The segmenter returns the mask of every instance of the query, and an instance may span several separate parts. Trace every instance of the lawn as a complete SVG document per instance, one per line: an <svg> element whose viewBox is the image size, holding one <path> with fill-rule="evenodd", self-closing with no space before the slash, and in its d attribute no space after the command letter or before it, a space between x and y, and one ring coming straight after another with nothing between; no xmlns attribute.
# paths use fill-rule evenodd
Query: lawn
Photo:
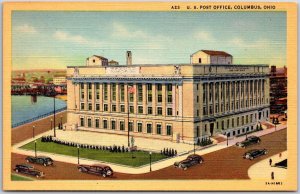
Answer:
<svg viewBox="0 0 300 194"><path fill-rule="evenodd" d="M149 156L149 152L141 151L133 152L134 159L131 152L118 153L114 153L106 150L98 150L82 148L79 148L80 158L85 158L87 159L98 160L118 164L136 167L144 165L150 163ZM77 157L78 151L76 147L58 144L53 142L41 142L41 139L37 139L37 155L39 155L38 151L53 153ZM154 162L165 158L167 157L158 153L152 153L151 159L153 163ZM34 150L34 141L33 141L21 147L23 149Z"/></svg>
<svg viewBox="0 0 300 194"><path fill-rule="evenodd" d="M15 175L16 174L11 174L11 180L14 181L32 181L32 179L21 176Z"/></svg>

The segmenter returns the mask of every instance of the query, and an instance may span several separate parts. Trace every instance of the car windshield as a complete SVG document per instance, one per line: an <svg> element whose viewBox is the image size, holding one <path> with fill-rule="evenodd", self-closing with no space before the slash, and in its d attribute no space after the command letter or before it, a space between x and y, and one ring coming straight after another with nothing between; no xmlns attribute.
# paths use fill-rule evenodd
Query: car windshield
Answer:
<svg viewBox="0 0 300 194"><path fill-rule="evenodd" d="M46 161L52 161L52 159L50 158L45 158Z"/></svg>
<svg viewBox="0 0 300 194"><path fill-rule="evenodd" d="M103 169L107 170L111 170L110 167L106 167Z"/></svg>

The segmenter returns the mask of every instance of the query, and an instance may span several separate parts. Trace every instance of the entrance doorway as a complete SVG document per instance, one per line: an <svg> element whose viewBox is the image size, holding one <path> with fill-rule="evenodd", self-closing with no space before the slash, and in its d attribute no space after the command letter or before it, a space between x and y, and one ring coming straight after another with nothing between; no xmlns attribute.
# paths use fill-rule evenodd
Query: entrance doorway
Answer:
<svg viewBox="0 0 300 194"><path fill-rule="evenodd" d="M212 136L214 131L214 123L210 123L210 136Z"/></svg>

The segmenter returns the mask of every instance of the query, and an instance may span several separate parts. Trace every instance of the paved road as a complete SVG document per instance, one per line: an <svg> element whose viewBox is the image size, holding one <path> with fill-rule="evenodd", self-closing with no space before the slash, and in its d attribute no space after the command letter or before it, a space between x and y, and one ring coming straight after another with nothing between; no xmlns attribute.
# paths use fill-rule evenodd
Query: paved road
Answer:
<svg viewBox="0 0 300 194"><path fill-rule="evenodd" d="M244 149L233 146L203 155L205 161L203 164L192 167L185 171L180 169L176 169L172 166L167 167L160 170L142 174L135 174L115 173L113 177L108 179L249 179L248 172L249 167L258 162L272 155L285 151L287 147L286 143L287 139L286 129L283 129L261 137L262 141L259 145L254 145ZM64 162L56 162L56 166L52 167L45 167L38 165L34 165L36 168L41 170L46 173L45 179L62 179L75 180L81 179L92 180L102 179L104 178L93 175L81 173L77 171L77 165ZM243 159L242 156L248 149L265 148L269 150L269 154L256 159L252 161ZM19 163L24 163L26 155L23 155L12 153L12 168Z"/></svg>

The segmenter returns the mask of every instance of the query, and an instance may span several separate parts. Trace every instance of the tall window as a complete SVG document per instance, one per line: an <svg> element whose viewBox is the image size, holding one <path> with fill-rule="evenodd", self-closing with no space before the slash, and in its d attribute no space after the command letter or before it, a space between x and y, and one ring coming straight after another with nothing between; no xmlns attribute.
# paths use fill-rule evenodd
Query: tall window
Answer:
<svg viewBox="0 0 300 194"><path fill-rule="evenodd" d="M123 102L124 102L124 98L125 94L124 89L124 84L121 84L120 87L120 101Z"/></svg>
<svg viewBox="0 0 300 194"><path fill-rule="evenodd" d="M219 83L216 83L215 86L215 100L218 100L219 98Z"/></svg>
<svg viewBox="0 0 300 194"><path fill-rule="evenodd" d="M129 101L132 102L134 101L134 93L132 92L130 93L129 94ZM130 90L130 88L134 87L133 86L133 84L129 84L128 86L128 90ZM129 92L130 91L128 91L128 92Z"/></svg>
<svg viewBox="0 0 300 194"><path fill-rule="evenodd" d="M96 100L99 100L100 98L100 88L99 83L96 83Z"/></svg>
<svg viewBox="0 0 300 194"><path fill-rule="evenodd" d="M167 84L167 101L168 103L172 103L172 84Z"/></svg>
<svg viewBox="0 0 300 194"><path fill-rule="evenodd" d="M99 121L99 119L95 119L95 128L100 128Z"/></svg>
<svg viewBox="0 0 300 194"><path fill-rule="evenodd" d="M88 127L92 127L92 122L91 118L88 118Z"/></svg>
<svg viewBox="0 0 300 194"><path fill-rule="evenodd" d="M84 107L84 103L81 103L81 110L84 110L85 106Z"/></svg>
<svg viewBox="0 0 300 194"><path fill-rule="evenodd" d="M103 111L108 111L108 104L104 104Z"/></svg>
<svg viewBox="0 0 300 194"><path fill-rule="evenodd" d="M131 114L135 113L134 112L134 106L130 106L129 109Z"/></svg>
<svg viewBox="0 0 300 194"><path fill-rule="evenodd" d="M88 106L88 110L92 110L92 103L89 103Z"/></svg>
<svg viewBox="0 0 300 194"><path fill-rule="evenodd" d="M100 111L100 104L96 104L96 111Z"/></svg>
<svg viewBox="0 0 300 194"><path fill-rule="evenodd" d="M157 129L156 132L157 134L161 134L161 124L157 124L156 129Z"/></svg>
<svg viewBox="0 0 300 194"><path fill-rule="evenodd" d="M131 120L129 123L129 131L133 131L133 126L134 128L133 123Z"/></svg>
<svg viewBox="0 0 300 194"><path fill-rule="evenodd" d="M212 101L213 89L213 83L210 83L209 86L209 101L211 102Z"/></svg>
<svg viewBox="0 0 300 194"><path fill-rule="evenodd" d="M80 118L80 126L82 126L83 128L84 124L84 118Z"/></svg>
<svg viewBox="0 0 300 194"><path fill-rule="evenodd" d="M167 114L168 116L172 116L173 114L173 109L171 108L167 108Z"/></svg>
<svg viewBox="0 0 300 194"><path fill-rule="evenodd" d="M147 84L147 97L148 103L151 102L152 102L152 84Z"/></svg>
<svg viewBox="0 0 300 194"><path fill-rule="evenodd" d="M112 101L116 101L116 84L114 83L110 86L113 86L111 87L112 89Z"/></svg>
<svg viewBox="0 0 300 194"><path fill-rule="evenodd" d="M157 84L157 102L160 103L162 102L162 84Z"/></svg>
<svg viewBox="0 0 300 194"><path fill-rule="evenodd" d="M172 126L171 125L167 125L167 135L172 135Z"/></svg>
<svg viewBox="0 0 300 194"><path fill-rule="evenodd" d="M138 112L139 114L143 114L143 106L138 106Z"/></svg>
<svg viewBox="0 0 300 194"><path fill-rule="evenodd" d="M104 94L103 97L104 95L104 100L108 100L108 87L107 83L104 83L103 86L103 90Z"/></svg>
<svg viewBox="0 0 300 194"><path fill-rule="evenodd" d="M143 91L142 84L138 84L137 86L138 92L138 102L143 102Z"/></svg>
<svg viewBox="0 0 300 194"><path fill-rule="evenodd" d="M142 123L138 123L138 132L142 132Z"/></svg>
<svg viewBox="0 0 300 194"><path fill-rule="evenodd" d="M90 82L88 85L88 100L92 100L92 85Z"/></svg>
<svg viewBox="0 0 300 194"><path fill-rule="evenodd" d="M162 107L157 107L157 115L162 115Z"/></svg>
<svg viewBox="0 0 300 194"><path fill-rule="evenodd" d="M147 127L147 133L152 133L152 124L149 124L148 122Z"/></svg>
<svg viewBox="0 0 300 194"><path fill-rule="evenodd" d="M110 111L115 112L116 112L116 105L114 103L112 106L112 110Z"/></svg>
<svg viewBox="0 0 300 194"><path fill-rule="evenodd" d="M81 91L80 90L81 94L81 99L84 99L84 83L81 83L80 89Z"/></svg>
<svg viewBox="0 0 300 194"><path fill-rule="evenodd" d="M117 121L113 120L111 122L111 129L114 130L116 129L116 122Z"/></svg>
<svg viewBox="0 0 300 194"><path fill-rule="evenodd" d="M120 112L125 112L125 105L120 105Z"/></svg>
<svg viewBox="0 0 300 194"><path fill-rule="evenodd" d="M122 131L126 130L125 129L124 121L120 121L120 130Z"/></svg>
<svg viewBox="0 0 300 194"><path fill-rule="evenodd" d="M148 107L148 114L153 114L152 107Z"/></svg>
<svg viewBox="0 0 300 194"><path fill-rule="evenodd" d="M208 84L203 84L203 103L207 102L206 101L207 85Z"/></svg>
<svg viewBox="0 0 300 194"><path fill-rule="evenodd" d="M108 124L107 120L103 120L103 128L106 129L108 128Z"/></svg>

